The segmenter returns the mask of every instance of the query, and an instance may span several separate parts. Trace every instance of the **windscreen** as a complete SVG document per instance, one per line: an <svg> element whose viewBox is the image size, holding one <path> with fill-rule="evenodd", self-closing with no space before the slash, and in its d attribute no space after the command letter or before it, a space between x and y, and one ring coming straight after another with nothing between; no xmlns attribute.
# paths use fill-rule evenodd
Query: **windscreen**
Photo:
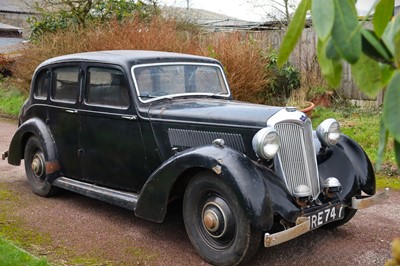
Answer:
<svg viewBox="0 0 400 266"><path fill-rule="evenodd" d="M184 95L224 95L229 96L229 92L226 83L222 70L218 65L198 64L155 64L149 65L137 66L133 68L133 73L137 91L141 101L145 102L160 98L170 97Z"/></svg>

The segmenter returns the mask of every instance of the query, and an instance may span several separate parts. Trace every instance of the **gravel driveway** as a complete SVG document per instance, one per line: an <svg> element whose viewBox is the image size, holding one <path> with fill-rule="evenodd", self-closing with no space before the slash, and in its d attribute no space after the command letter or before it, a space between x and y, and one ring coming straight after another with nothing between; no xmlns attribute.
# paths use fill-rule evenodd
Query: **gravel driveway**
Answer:
<svg viewBox="0 0 400 266"><path fill-rule="evenodd" d="M102 265L208 265L197 254L191 245L185 231L179 207L172 207L162 225L135 217L130 211L66 191L52 198L42 198L31 193L22 167L9 166L5 161L0 161L0 184L6 187L18 196L18 200L14 215L25 221L24 226L37 232L49 234L51 241L35 248L36 255L45 255L56 264L67 265L72 264L71 257L88 256L101 258ZM388 201L383 204L359 211L349 223L337 229L330 231L318 229L287 243L267 249L262 247L250 265L383 265L390 256L390 244L394 237L400 236L400 192L392 192ZM17 127L14 122L0 121L0 152L7 150L11 138ZM84 265L93 265L89 260L75 264ZM6 221L0 221L1 226Z"/></svg>

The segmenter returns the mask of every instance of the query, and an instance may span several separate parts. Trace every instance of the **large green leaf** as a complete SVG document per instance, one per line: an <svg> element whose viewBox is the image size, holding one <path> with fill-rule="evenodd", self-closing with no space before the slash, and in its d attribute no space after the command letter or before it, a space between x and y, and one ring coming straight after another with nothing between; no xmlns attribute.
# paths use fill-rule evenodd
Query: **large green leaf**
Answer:
<svg viewBox="0 0 400 266"><path fill-rule="evenodd" d="M399 115L400 101L400 72L398 69L390 82L387 89L384 99L383 112L383 117L385 126L393 136L396 141L400 143L400 119Z"/></svg>
<svg viewBox="0 0 400 266"><path fill-rule="evenodd" d="M362 91L368 95L368 96L375 97L381 88L382 83L381 78L381 70L378 62L370 58L363 54L362 54L359 59L355 64L351 65L352 76Z"/></svg>
<svg viewBox="0 0 400 266"><path fill-rule="evenodd" d="M381 71L381 86L382 88L386 87L389 82L391 79L394 73L394 69L389 65L385 64L379 64Z"/></svg>
<svg viewBox="0 0 400 266"><path fill-rule="evenodd" d="M352 64L356 62L359 58L361 54L361 38L360 29L358 25L358 18L354 8L353 1L351 0L334 0L335 14L334 25L332 31L332 36L333 42L339 53L345 60Z"/></svg>
<svg viewBox="0 0 400 266"><path fill-rule="evenodd" d="M399 70L400 66L400 29L399 27L397 34L396 32L394 38L395 54L395 59L396 65Z"/></svg>
<svg viewBox="0 0 400 266"><path fill-rule="evenodd" d="M332 38L329 38L327 42L325 50L326 50L325 54L328 59L338 59L336 60L342 59L337 51L335 46L334 46Z"/></svg>
<svg viewBox="0 0 400 266"><path fill-rule="evenodd" d="M387 24L390 20L393 14L394 4L394 0L380 0L378 4L376 6L374 16L374 30L378 37L381 37L385 29Z"/></svg>
<svg viewBox="0 0 400 266"><path fill-rule="evenodd" d="M334 22L334 0L313 0L311 9L312 13L313 24L316 32L319 39L326 40L329 36L331 32Z"/></svg>
<svg viewBox="0 0 400 266"><path fill-rule="evenodd" d="M325 78L332 87L338 87L340 84L342 72L342 67L341 60L339 59L330 59L325 55L327 54L326 50L328 46L329 40L324 41L320 40L318 40L317 49L317 57L321 68L321 72Z"/></svg>
<svg viewBox="0 0 400 266"><path fill-rule="evenodd" d="M390 21L387 26L382 36L381 37L382 40L392 55L395 55L395 46L394 39L397 33L400 32L400 15L397 15L394 20Z"/></svg>
<svg viewBox="0 0 400 266"><path fill-rule="evenodd" d="M377 60L388 62L392 62L391 54L390 53L385 46L383 42L379 39L378 38L373 31L368 30L364 28L361 29L362 39L362 51L369 56Z"/></svg>
<svg viewBox="0 0 400 266"><path fill-rule="evenodd" d="M394 143L394 149L396 161L398 166L400 167L400 142L399 142L395 140Z"/></svg>
<svg viewBox="0 0 400 266"><path fill-rule="evenodd" d="M302 0L296 10L292 20L288 27L287 31L283 39L280 49L277 62L279 67L281 67L286 63L288 59L290 54L294 48L303 31L307 12L310 8L311 0Z"/></svg>
<svg viewBox="0 0 400 266"><path fill-rule="evenodd" d="M387 129L385 128L383 119L381 119L380 127L379 142L378 152L376 162L375 164L376 170L380 170L380 168L382 164L385 152L386 152L386 148L389 134L388 133Z"/></svg>

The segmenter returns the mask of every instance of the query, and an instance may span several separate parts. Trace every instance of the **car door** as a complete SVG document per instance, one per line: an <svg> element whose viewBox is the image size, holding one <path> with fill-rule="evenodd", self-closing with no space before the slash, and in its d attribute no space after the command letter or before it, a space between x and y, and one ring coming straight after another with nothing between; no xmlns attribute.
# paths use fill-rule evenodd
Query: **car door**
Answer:
<svg viewBox="0 0 400 266"><path fill-rule="evenodd" d="M79 140L79 127L80 125L78 107L79 109L79 99L81 84L80 63L70 63L66 65L58 65L53 67L51 71L51 87L50 100L48 108L46 121L53 136L57 148L59 161L62 175L76 179L81 179L81 168L78 156Z"/></svg>
<svg viewBox="0 0 400 266"><path fill-rule="evenodd" d="M83 174L85 181L109 187L131 191L139 191L150 174L146 166L146 159L139 122L132 101L131 94L125 73L122 68L98 64L86 66L85 87L81 119L80 150L82 154Z"/></svg>

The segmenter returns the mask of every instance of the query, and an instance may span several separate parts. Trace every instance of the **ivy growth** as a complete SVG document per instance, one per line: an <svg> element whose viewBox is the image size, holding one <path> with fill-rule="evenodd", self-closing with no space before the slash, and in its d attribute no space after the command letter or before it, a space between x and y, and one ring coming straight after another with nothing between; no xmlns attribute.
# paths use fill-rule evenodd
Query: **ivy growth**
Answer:
<svg viewBox="0 0 400 266"><path fill-rule="evenodd" d="M371 10L376 9L373 18L373 29L367 29L363 27L363 21L359 22L354 0L302 0L299 5L288 28L279 53L278 63L279 67L284 65L302 33L307 13L311 12L314 27L318 37L317 54L322 73L331 86L338 87L342 78L342 62L346 60L351 66L352 75L361 90L369 96L375 97L379 91L386 88L383 106L383 113L381 123L380 142L378 152L377 166L379 169L387 144L389 135L393 136L397 165L400 166L400 120L398 116L400 103L400 15L393 16L394 0L378 0Z"/></svg>

